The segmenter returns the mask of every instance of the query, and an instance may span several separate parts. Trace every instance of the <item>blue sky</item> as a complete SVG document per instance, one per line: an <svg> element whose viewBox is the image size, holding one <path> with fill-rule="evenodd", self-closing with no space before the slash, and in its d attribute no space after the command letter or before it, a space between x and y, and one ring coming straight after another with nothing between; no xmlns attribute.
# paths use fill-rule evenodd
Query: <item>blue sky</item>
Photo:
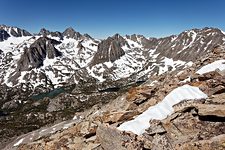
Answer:
<svg viewBox="0 0 225 150"><path fill-rule="evenodd" d="M1 6L0 13L0 24L12 25L24 28L31 32L39 32L40 28L44 27L53 31L63 31L67 27L72 27L76 30L82 33L87 33L96 38L104 38L112 35L116 33L119 33L123 35L136 33L137 34L142 34L149 37L164 37L173 34L177 34L187 29L209 27L216 27L225 30L225 0L78 0L2 0L0 2Z"/></svg>

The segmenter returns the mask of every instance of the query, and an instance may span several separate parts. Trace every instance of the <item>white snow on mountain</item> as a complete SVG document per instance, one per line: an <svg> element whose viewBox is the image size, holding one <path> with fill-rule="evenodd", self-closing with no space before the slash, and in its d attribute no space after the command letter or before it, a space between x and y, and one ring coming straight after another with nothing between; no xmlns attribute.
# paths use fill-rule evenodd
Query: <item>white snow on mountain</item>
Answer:
<svg viewBox="0 0 225 150"><path fill-rule="evenodd" d="M145 128L146 130L149 126L149 121L153 119L161 120L172 114L173 112L174 111L172 106L179 103L180 102L186 100L197 100L207 98L207 95L202 92L198 87L194 87L189 85L184 85L175 89L166 96L162 101L155 105L148 108L148 110L147 110L138 116L134 119L130 121L128 121L122 124L118 127L119 130L124 131L130 131L134 133L139 135L145 132Z"/></svg>
<svg viewBox="0 0 225 150"><path fill-rule="evenodd" d="M219 30L224 34L225 36L225 32L223 30Z"/></svg>
<svg viewBox="0 0 225 150"><path fill-rule="evenodd" d="M90 67L88 66L97 50L98 43L90 39L77 40L70 38L65 38L61 40L57 37L48 36L48 37L63 42L55 47L63 53L62 57L51 59L46 58L43 63L44 65L37 69L32 69L38 73L42 73L46 74L47 78L51 81L53 85L58 86L63 82L67 82L74 73L76 71L82 68L86 68L90 76L96 78L99 82L103 82L106 80L104 76L104 71L108 71L113 67L109 76L112 80L116 80L128 77L133 74L139 72L137 78L147 74L152 71L156 67L160 68L158 74L162 74L169 70L171 66L173 71L179 66L187 64L184 62L179 60L175 61L173 59L164 57L164 59L159 63L153 63L152 66L145 66L149 62L155 62L159 54L160 53L156 53L156 49L144 49L139 38L136 38L140 41L138 42L133 41L124 37L128 44L129 44L130 48L126 45L122 47L126 54L114 62L106 62L102 64L98 64ZM28 46L41 36L36 36L35 38L27 37L21 37L19 38L11 37L7 40L0 42L0 47L6 52L12 52L14 60L8 65L10 66L4 78L5 82L8 86L13 86L12 83L7 82L10 74L14 72L17 64L16 63L19 59L23 51L24 46L30 47ZM26 74L31 74L31 71L27 71L22 73L19 79L19 83L24 83L27 81L23 79ZM39 84L42 84L46 81L41 81L37 79L36 81L30 81L35 87ZM60 74L57 77L56 74ZM75 81L76 83L79 81ZM146 68L143 70L144 67Z"/></svg>
<svg viewBox="0 0 225 150"><path fill-rule="evenodd" d="M24 47L28 47L40 37L42 37L37 35L31 36L14 37L12 36L0 43L0 48L4 54L0 54L0 58L6 58L8 54L13 59L7 59L10 61L1 62L0 82L8 85L9 86L15 86L19 84L29 82L34 87L45 84L46 81L37 78L42 75L46 76L47 80L55 86L53 87L61 86L65 83L68 83L72 76L80 70L79 75L82 76L94 77L100 82L106 81L107 79L116 80L129 77L133 74L136 80L143 77L149 77L152 75L160 75L168 71L174 71L176 68L181 67L180 68L192 65L192 61L188 62L172 58L177 56L166 57L167 51L164 55L164 49L160 48L160 44L170 43L172 50L178 49L177 53L188 53L187 49L192 46L201 38L198 34L201 30L189 30L179 35L166 38L159 39L158 43L154 42L154 39L149 38L145 38L142 36L133 35L132 38L128 36L123 37L126 44L121 48L124 50L125 54L113 62L105 62L92 66L91 64L92 60L98 49L98 44L102 41L84 37L78 40L76 39L64 37L62 39L48 35L49 38L57 40L61 42L61 44L55 46L62 54L62 56L53 59L45 58L42 67L22 72L16 83L8 82L10 77L15 71L17 67L17 63L24 51ZM147 39L151 40L157 45L149 47L152 47L147 49L145 43ZM199 44L205 44L204 50L212 44L212 40L207 43L203 42ZM26 77L34 78L36 79L27 81ZM79 78L74 78L74 82L78 83ZM211 29L206 30L211 35L212 34ZM84 75L81 73L89 73ZM182 40L178 41L180 37Z"/></svg>
<svg viewBox="0 0 225 150"><path fill-rule="evenodd" d="M4 53L11 52L16 49L19 48L19 44L21 44L25 42L27 40L31 38L31 36L17 37L12 37L14 36L8 38L8 39L1 42L0 43L0 49L3 50ZM21 48L23 48L22 46Z"/></svg>
<svg viewBox="0 0 225 150"><path fill-rule="evenodd" d="M190 40L189 44L185 45L187 44L184 44L184 48L182 49L185 49L192 45L194 42L196 38L197 34L195 31L192 30L187 33L190 38L191 36L191 42Z"/></svg>
<svg viewBox="0 0 225 150"><path fill-rule="evenodd" d="M169 67L172 67L172 71L176 69L176 67L181 65L185 65L186 62L178 60L179 61L175 61L171 58L168 58L166 57L161 61L164 65L164 67L159 67L159 75L160 75L164 73L169 70Z"/></svg>
<svg viewBox="0 0 225 150"><path fill-rule="evenodd" d="M91 61L94 54L97 50L97 43L91 40L86 39L82 41L78 41L74 39L70 38L65 38L60 42L63 42L55 47L64 54L62 57L57 57L53 59L46 57L43 63L43 66L37 69L34 69L30 71L23 71L19 79L19 83L24 83L28 82L23 78L27 73L30 77L33 70L37 73L42 73L46 74L47 78L51 81L53 85L60 86L60 83L67 81L75 71L83 67L87 67L88 63ZM0 43L0 49L2 49L5 56L10 52L13 56L13 61L8 64L7 72L1 72L2 76L4 73L4 83L9 86L14 86L13 84L8 82L9 76L16 70L17 62L22 54L24 46L28 47L37 39L41 36L30 37L32 36L27 36L25 37L10 37L6 40ZM28 81L35 87L43 83L46 81L41 81L38 79L35 81ZM55 37L47 36L53 39L59 40L59 37ZM80 44L82 48L78 48L78 44Z"/></svg>

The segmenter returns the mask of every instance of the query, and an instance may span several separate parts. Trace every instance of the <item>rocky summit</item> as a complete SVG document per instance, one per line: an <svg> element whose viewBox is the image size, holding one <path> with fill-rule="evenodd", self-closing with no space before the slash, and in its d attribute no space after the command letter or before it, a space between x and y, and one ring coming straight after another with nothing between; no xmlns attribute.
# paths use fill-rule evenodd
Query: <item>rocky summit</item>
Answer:
<svg viewBox="0 0 225 150"><path fill-rule="evenodd" d="M26 30L1 24L0 29L0 129L0 149L8 150L13 149L25 150L30 149L36 150L47 149L94 149L99 150L124 149L185 149L189 150L210 149L225 149L225 38L225 34L222 30L215 28L191 29L178 34L162 38L146 37L136 34L124 36L117 34L102 40L96 39L87 34L82 34L69 27L63 32L48 30L44 28L37 34L31 34Z"/></svg>
<svg viewBox="0 0 225 150"><path fill-rule="evenodd" d="M95 65L100 63L109 62L113 62L117 60L125 54L124 50L122 48L124 45L129 46L127 42L123 37L118 34L117 34L112 37L107 38L107 39L100 42L98 46L98 50L95 54L92 60L92 65Z"/></svg>

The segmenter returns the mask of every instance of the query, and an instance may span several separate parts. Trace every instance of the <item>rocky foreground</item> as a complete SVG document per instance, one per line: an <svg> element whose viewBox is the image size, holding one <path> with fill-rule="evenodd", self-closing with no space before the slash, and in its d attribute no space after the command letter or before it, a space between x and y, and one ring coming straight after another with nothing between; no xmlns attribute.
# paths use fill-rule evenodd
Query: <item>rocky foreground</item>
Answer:
<svg viewBox="0 0 225 150"><path fill-rule="evenodd" d="M121 150L126 149L188 149L186 150L201 149L207 150L216 149L225 149L225 70L224 66L225 58L225 50L223 46L217 46L209 53L195 62L192 67L182 70L176 70L170 73L157 76L153 76L141 86L130 88L128 92L122 95L105 105L99 104L94 105L93 107L82 112L78 112L70 122L66 122L41 130L24 135L16 139L5 147L5 149L17 149L21 150L34 149L42 150L63 149L61 150L72 149L76 150L83 149L93 149L97 150L106 149L110 150L115 149ZM197 100L191 99L183 101L173 106L173 113L164 119L160 120L149 120L149 128L142 134L137 135L131 132L118 130L118 127L125 122L132 120L144 112L149 108L158 104L175 89L184 85L189 85L193 87L197 87L208 97ZM222 67L216 69L215 65L206 71L203 67L209 64L214 64L220 60ZM40 132L46 132L44 135Z"/></svg>

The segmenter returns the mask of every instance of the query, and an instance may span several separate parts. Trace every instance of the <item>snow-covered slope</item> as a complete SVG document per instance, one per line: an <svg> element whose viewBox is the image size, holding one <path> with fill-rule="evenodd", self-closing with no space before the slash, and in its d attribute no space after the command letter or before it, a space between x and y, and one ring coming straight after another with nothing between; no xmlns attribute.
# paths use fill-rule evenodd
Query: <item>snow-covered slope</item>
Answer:
<svg viewBox="0 0 225 150"><path fill-rule="evenodd" d="M86 34L83 35L71 28L66 29L63 33L57 32L51 32L43 28L40 33L32 36L23 30L13 27L1 26L1 29L9 33L10 37L0 43L1 56L0 77L1 84L5 84L10 87L24 85L30 89L41 88L49 90L68 84L76 84L89 78L94 78L98 82L113 81L125 78L131 78L135 81L154 75L159 75L168 71L172 71L178 68L183 68L191 65L198 55L204 55L214 46L218 44L224 44L225 36L221 30L212 28L196 29L186 31L180 34L158 39L154 38L146 38L140 35L133 35L123 37L117 34L104 40L98 40L93 38ZM21 65L24 66L24 55L31 56L35 58L34 61L38 61L41 66L35 67L29 67L29 59L26 60L27 69L21 69ZM43 50L42 55L47 48L54 49L62 54L54 57L43 56L39 57L40 48ZM59 41L60 44L53 44L45 43L39 39L43 37L47 37ZM11 32L12 29L16 31L17 35ZM41 47L37 42L38 40L42 43Z"/></svg>
<svg viewBox="0 0 225 150"><path fill-rule="evenodd" d="M145 128L146 130L149 126L149 121L153 119L161 120L166 118L167 116L172 114L173 112L173 106L178 103L185 100L197 100L207 98L207 95L202 92L198 87L194 87L189 85L184 85L175 89L171 92L160 102L154 106L149 107L148 110L147 110L133 120L126 122L122 124L118 127L119 130L130 131L134 133L139 135L145 132Z"/></svg>
<svg viewBox="0 0 225 150"><path fill-rule="evenodd" d="M27 36L25 37L11 37L4 41L0 43L0 48L3 52L3 56L2 63L2 69L0 73L3 78L3 82L9 86L13 86L24 83L30 83L34 88L39 85L43 85L46 81L41 78L40 76L44 75L50 83L56 86L54 87L60 86L60 84L67 82L76 71L82 68L86 67L91 60L94 54L97 50L97 42L90 39L78 40L71 38L65 38L61 40L57 37L48 36L49 38L58 40L62 43L57 45L54 47L62 53L61 57L50 58L46 57L43 61L43 65L37 68L33 68L32 70L22 71L19 72L19 77L16 82L11 80L12 75L18 73L18 62L21 58L25 52L24 47L29 48L31 44L35 43L41 36ZM31 78L36 78L34 79Z"/></svg>

